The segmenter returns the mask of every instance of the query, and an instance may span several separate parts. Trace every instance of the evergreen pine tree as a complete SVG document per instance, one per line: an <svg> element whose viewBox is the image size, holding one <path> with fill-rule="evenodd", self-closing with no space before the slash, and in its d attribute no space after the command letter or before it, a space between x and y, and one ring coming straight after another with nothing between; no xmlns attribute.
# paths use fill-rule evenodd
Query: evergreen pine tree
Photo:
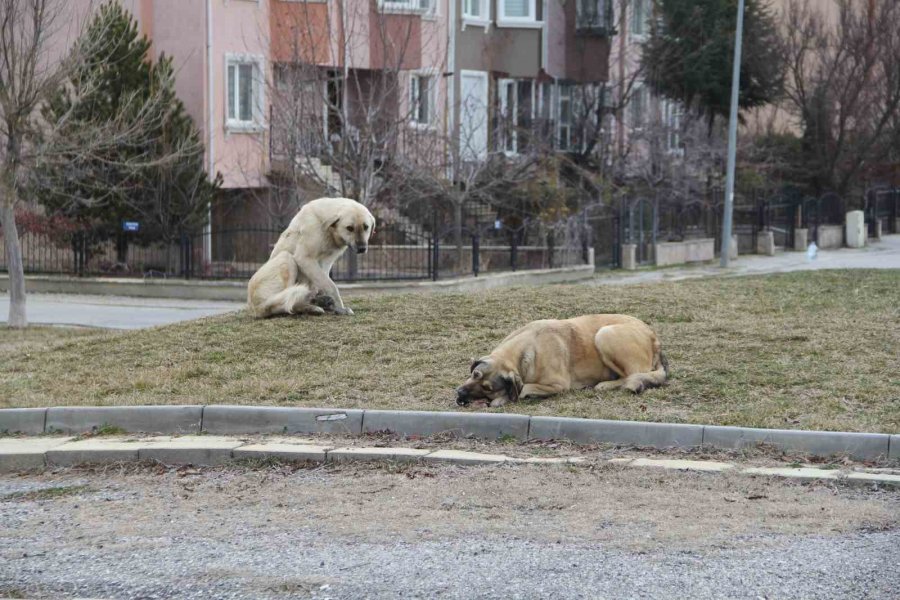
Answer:
<svg viewBox="0 0 900 600"><path fill-rule="evenodd" d="M643 50L642 60L646 82L655 93L680 102L689 110L705 118L711 127L716 116L727 117L730 111L731 83L737 9L738 0L656 0L656 17L651 26L651 35ZM739 105L742 110L766 105L776 99L782 89L784 62L780 39L772 13L764 0L746 0L744 26Z"/></svg>

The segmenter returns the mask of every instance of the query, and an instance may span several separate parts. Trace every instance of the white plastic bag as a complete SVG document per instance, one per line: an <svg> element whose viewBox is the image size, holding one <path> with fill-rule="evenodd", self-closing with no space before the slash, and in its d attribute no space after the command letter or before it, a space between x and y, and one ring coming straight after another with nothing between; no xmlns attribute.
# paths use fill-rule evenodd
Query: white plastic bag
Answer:
<svg viewBox="0 0 900 600"><path fill-rule="evenodd" d="M809 244L807 251L807 257L809 261L815 260L817 256L818 249L816 244L817 243L813 242Z"/></svg>

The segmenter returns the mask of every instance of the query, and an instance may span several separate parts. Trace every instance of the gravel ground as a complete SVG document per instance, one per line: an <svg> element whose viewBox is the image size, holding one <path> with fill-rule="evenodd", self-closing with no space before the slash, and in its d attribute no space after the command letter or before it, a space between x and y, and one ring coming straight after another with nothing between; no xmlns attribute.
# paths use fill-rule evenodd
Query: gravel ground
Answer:
<svg viewBox="0 0 900 600"><path fill-rule="evenodd" d="M71 470L0 478L0 598L623 598L894 598L900 583L898 568L900 492L799 483L757 477L668 473L642 470L509 467L354 466L337 468L177 469L134 467L101 471Z"/></svg>

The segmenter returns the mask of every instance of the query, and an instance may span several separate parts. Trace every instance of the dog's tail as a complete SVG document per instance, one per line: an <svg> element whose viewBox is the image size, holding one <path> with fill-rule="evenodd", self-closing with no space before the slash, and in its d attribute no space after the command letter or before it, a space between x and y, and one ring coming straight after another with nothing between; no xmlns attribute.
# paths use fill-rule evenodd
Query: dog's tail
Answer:
<svg viewBox="0 0 900 600"><path fill-rule="evenodd" d="M658 360L657 365L655 365L657 369L661 368L664 372L665 376L668 378L670 374L670 370L669 363L667 359L664 354L660 351L658 356Z"/></svg>
<svg viewBox="0 0 900 600"><path fill-rule="evenodd" d="M253 311L255 316L263 318L281 314L293 314L301 312L312 312L312 309L318 309L313 312L323 312L321 308L311 306L311 301L314 295L313 291L306 285L302 284L298 284L287 288L268 299L261 305L254 307Z"/></svg>

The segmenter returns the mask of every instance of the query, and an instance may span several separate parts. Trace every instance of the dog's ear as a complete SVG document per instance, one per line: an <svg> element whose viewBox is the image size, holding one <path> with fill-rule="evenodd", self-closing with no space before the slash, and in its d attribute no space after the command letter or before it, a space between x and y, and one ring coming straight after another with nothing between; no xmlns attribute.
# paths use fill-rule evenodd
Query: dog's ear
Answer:
<svg viewBox="0 0 900 600"><path fill-rule="evenodd" d="M470 373L474 372L476 366L482 362L480 359L474 358L476 359L472 359L472 361L470 365Z"/></svg>
<svg viewBox="0 0 900 600"><path fill-rule="evenodd" d="M517 372L510 372L504 379L505 387L508 399L514 402L519 400L519 396L524 386L524 384L521 378Z"/></svg>
<svg viewBox="0 0 900 600"><path fill-rule="evenodd" d="M337 227L340 222L341 218L339 217L333 221L330 225L331 228L333 228Z"/></svg>

